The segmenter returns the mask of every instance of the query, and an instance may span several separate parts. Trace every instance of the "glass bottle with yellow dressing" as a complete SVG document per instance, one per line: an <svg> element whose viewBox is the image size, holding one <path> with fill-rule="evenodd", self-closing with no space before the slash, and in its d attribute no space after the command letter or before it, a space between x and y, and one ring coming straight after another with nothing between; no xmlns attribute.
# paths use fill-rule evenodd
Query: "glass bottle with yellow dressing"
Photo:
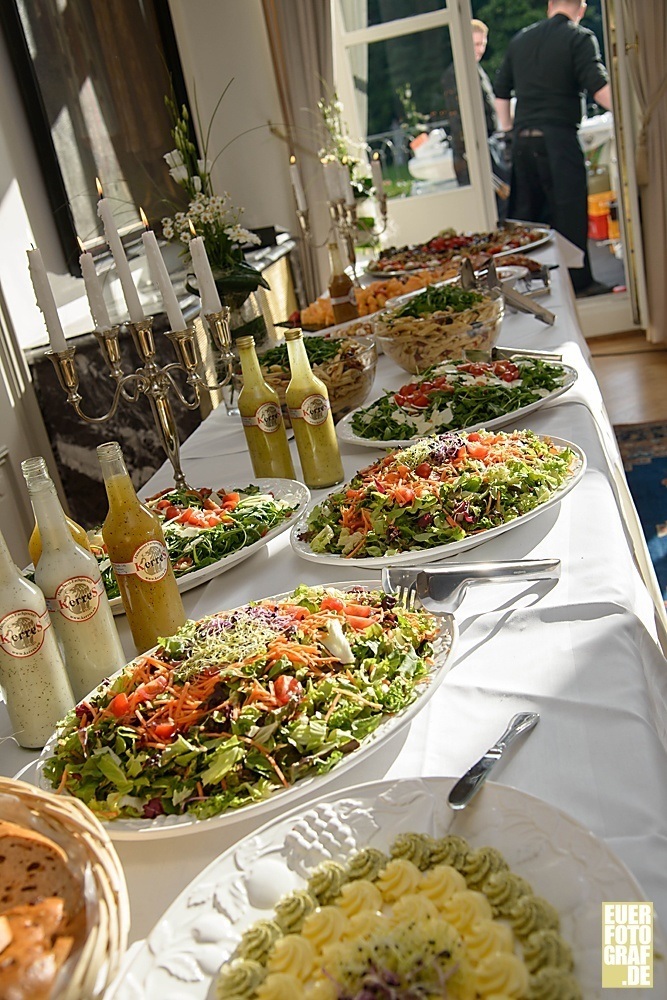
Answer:
<svg viewBox="0 0 667 1000"><path fill-rule="evenodd" d="M83 699L106 678L115 673L126 661L95 556L76 543L72 537L54 485L46 471L40 472L40 458L26 460L21 464L42 539L42 553L35 570L35 581L44 594L53 626L63 648L66 668L76 700Z"/></svg>
<svg viewBox="0 0 667 1000"><path fill-rule="evenodd" d="M287 438L278 394L265 382L255 350L253 336L242 336L236 342L243 375L243 387L237 401L254 473L257 477L296 478Z"/></svg>
<svg viewBox="0 0 667 1000"><path fill-rule="evenodd" d="M73 708L75 701L46 605L44 596L38 586L25 578L12 559L2 533L0 533L0 686L4 694L13 735L21 747L42 748L53 733L58 723Z"/></svg>
<svg viewBox="0 0 667 1000"><path fill-rule="evenodd" d="M302 330L293 328L285 334L291 372L291 378L286 391L286 399L302 468L305 485L312 488L323 488L343 482L344 474L326 385L313 374L303 341Z"/></svg>
<svg viewBox="0 0 667 1000"><path fill-rule="evenodd" d="M28 548L32 564L36 567L41 555L42 547L41 538L37 522L36 522L28 543ZM74 540L85 549L90 550L90 543L85 529L67 515L65 515L68 526ZM31 474L40 475L44 474L48 475L48 469L45 461L43 457L30 458L31 466Z"/></svg>
<svg viewBox="0 0 667 1000"><path fill-rule="evenodd" d="M143 652L156 644L158 637L172 635L185 621L185 613L158 517L139 501L127 471L119 444L115 442L108 442L97 447L109 503L109 511L101 530L118 583L121 596L137 651Z"/></svg>

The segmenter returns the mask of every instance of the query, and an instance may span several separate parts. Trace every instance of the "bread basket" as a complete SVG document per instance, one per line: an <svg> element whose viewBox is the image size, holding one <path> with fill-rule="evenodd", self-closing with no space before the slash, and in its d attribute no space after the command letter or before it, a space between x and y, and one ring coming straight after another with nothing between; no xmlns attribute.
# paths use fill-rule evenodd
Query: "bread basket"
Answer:
<svg viewBox="0 0 667 1000"><path fill-rule="evenodd" d="M9 818L4 813L11 807L11 820L29 830L35 830L52 839L84 860L86 871L86 896L92 893L94 900L95 919L87 921L85 939L70 962L63 967L67 974L58 977L52 1000L93 1000L102 996L116 975L126 947L129 930L129 904L124 874L116 852L106 832L90 810L77 799L48 792L21 781L0 777L0 818Z"/></svg>

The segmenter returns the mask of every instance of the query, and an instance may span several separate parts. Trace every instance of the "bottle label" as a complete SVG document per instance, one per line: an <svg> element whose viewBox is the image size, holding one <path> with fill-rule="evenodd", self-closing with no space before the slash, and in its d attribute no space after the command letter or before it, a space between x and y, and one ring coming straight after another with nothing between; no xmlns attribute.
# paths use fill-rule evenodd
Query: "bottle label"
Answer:
<svg viewBox="0 0 667 1000"><path fill-rule="evenodd" d="M276 432L279 429L281 421L281 410L277 405L271 402L262 403L253 416L247 417L242 415L242 425L249 427L256 426L263 432L269 434Z"/></svg>
<svg viewBox="0 0 667 1000"><path fill-rule="evenodd" d="M321 425L326 421L330 411L330 404L328 398L320 394L313 394L303 399L300 407L295 409L289 407L289 413L292 420L297 419L302 419L307 423L314 426Z"/></svg>
<svg viewBox="0 0 667 1000"><path fill-rule="evenodd" d="M47 609L53 613L60 613L69 621L80 623L90 620L97 612L104 589L101 579L96 582L91 578L86 576L77 576L63 581L56 591L55 597L46 599Z"/></svg>
<svg viewBox="0 0 667 1000"><path fill-rule="evenodd" d="M140 545L135 552L131 562L112 563L113 569L116 575L137 575L141 580L152 583L158 582L164 578L168 571L169 561L167 550L163 543L157 540L151 540Z"/></svg>
<svg viewBox="0 0 667 1000"><path fill-rule="evenodd" d="M41 616L32 609L20 609L10 613L0 620L0 648L11 657L22 658L32 656L40 650L43 644L46 631L50 625L49 614L48 610Z"/></svg>
<svg viewBox="0 0 667 1000"><path fill-rule="evenodd" d="M354 286L352 286L347 294L343 296L335 296L330 298L332 306L346 304L350 303L356 306L357 304Z"/></svg>

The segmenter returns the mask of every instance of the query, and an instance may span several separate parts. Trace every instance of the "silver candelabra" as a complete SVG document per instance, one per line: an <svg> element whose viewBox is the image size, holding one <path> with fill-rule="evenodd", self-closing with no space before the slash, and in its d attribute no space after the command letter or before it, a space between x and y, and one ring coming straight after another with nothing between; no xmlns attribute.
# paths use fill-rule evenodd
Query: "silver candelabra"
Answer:
<svg viewBox="0 0 667 1000"><path fill-rule="evenodd" d="M231 381L233 360L229 323L230 309L223 306L220 311L205 316L225 370L225 379L210 386L200 373L202 364L193 324L181 331L170 331L165 334L173 345L178 361L162 366L157 363L152 317L129 325L134 345L142 363L134 372L125 373L121 365L119 338L120 326L95 333L110 375L116 382L114 396L108 412L100 416L90 416L83 411L75 360L76 347L71 347L59 352L47 351L56 371L61 386L67 395L67 401L84 422L92 424L104 423L114 417L121 399L135 404L142 395L148 398L163 448L174 469L174 480L177 487L188 487L180 462L180 442L170 399L173 393L182 405L192 411L201 404L201 391L211 393L222 389ZM174 378L174 372L183 372L195 398L188 399Z"/></svg>
<svg viewBox="0 0 667 1000"><path fill-rule="evenodd" d="M356 272L356 237L359 231L356 204L351 206L346 204L343 198L328 201L329 213L334 231L344 246L348 261L353 271L355 283L359 283ZM388 213L387 208L387 199L383 192L376 198L380 211L380 220L379 225L364 231L368 235L378 237L386 230ZM296 210L303 238L313 245L313 236L310 227L308 210ZM325 242L330 241L328 236Z"/></svg>

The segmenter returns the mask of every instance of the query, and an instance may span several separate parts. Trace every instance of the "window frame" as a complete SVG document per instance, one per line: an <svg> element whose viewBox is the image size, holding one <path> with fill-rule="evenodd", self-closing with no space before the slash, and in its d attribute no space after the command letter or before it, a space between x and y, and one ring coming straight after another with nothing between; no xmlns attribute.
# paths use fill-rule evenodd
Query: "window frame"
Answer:
<svg viewBox="0 0 667 1000"><path fill-rule="evenodd" d="M464 228L492 229L495 223L496 211L482 97L475 61L472 32L463 28L472 20L471 0L449 0L443 9L413 15L364 28L346 30L341 0L332 0L332 16L334 51L334 71L337 93L345 109L345 116L352 135L364 135L358 113L354 85L347 52L353 46L370 44L440 27L449 28L470 179L468 186L432 194L411 195L389 201L390 213L403 214L396 202L407 203L414 210L419 205L424 206L424 215L432 216L433 208L456 199L467 204L460 217L470 214L470 224Z"/></svg>

